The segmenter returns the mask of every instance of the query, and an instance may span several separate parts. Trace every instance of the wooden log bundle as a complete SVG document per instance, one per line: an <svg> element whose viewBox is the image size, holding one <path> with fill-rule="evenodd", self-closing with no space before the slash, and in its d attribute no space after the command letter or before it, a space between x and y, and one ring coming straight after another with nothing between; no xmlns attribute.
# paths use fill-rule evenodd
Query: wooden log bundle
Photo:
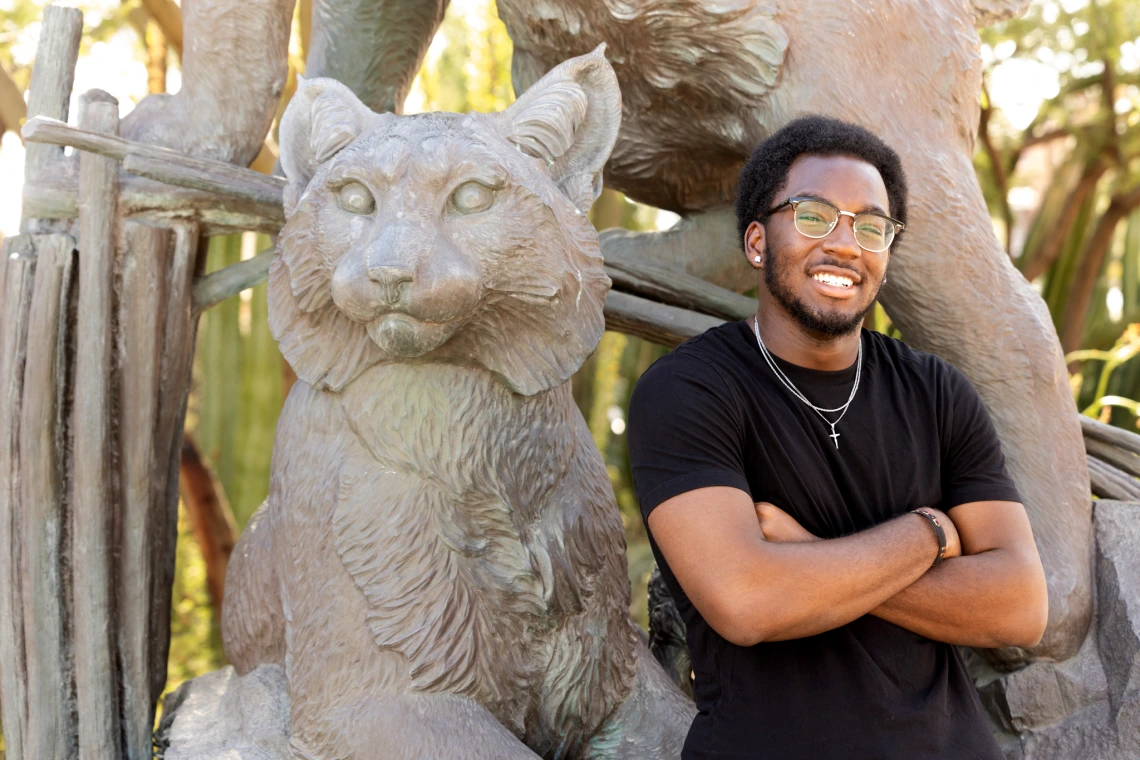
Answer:
<svg viewBox="0 0 1140 760"><path fill-rule="evenodd" d="M1140 435L1098 421L1082 415L1081 422L1087 454L1092 493L1098 497L1122 501L1140 502L1140 445Z"/></svg>
<svg viewBox="0 0 1140 760"><path fill-rule="evenodd" d="M120 157L88 150L67 158L60 146L47 141L28 145L25 187L69 195L67 213L35 214L35 202L25 208L24 233L5 240L0 265L0 702L8 760L151 759L155 704L166 681L181 441L197 322L191 295L203 251L199 219L212 219L220 229L265 217L263 207L237 214L214 196L142 179L128 190L138 202L140 187L150 196L140 205L125 205ZM29 102L29 113L55 124L65 121L83 20L78 9L47 7ZM118 103L108 94L93 90L80 98L80 133L101 146L117 144ZM204 198L213 211L199 213Z"/></svg>
<svg viewBox="0 0 1140 760"><path fill-rule="evenodd" d="M121 756L118 725L119 697L116 680L106 676L115 673L112 592L112 523L111 432L110 405L112 388L111 369L114 344L112 329L118 168L114 161L94 154L80 153L78 213L79 217L81 262L79 273L76 374L83 381L77 384L74 417L74 476L73 485L75 540L72 562L76 579L81 581L74 598L74 636L80 760ZM81 124L88 129L114 133L118 127L118 103L103 93L83 96Z"/></svg>
<svg viewBox="0 0 1140 760"><path fill-rule="evenodd" d="M28 682L20 571L23 564L22 513L21 505L19 443L21 397L23 392L23 368L26 358L27 323L31 306L35 260L33 241L25 236L4 240L2 266L3 301L0 305L0 664L0 703L7 755L22 760L28 726L27 698Z"/></svg>
<svg viewBox="0 0 1140 760"><path fill-rule="evenodd" d="M69 758L77 755L72 658L68 626L72 579L61 560L73 536L68 481L61 452L65 450L65 411L71 403L66 389L72 370L68 349L75 288L74 238L43 228L40 235L22 235L5 240L0 278L0 553L0 697L7 758ZM28 114L66 120L82 28L82 12L72 8L45 8L37 61L29 93ZM62 147L29 144L25 160L25 180L36 181L62 159Z"/></svg>
<svg viewBox="0 0 1140 760"><path fill-rule="evenodd" d="M26 732L27 753L37 757L67 757L72 747L67 739L75 733L72 717L71 682L73 678L67 638L68 590L72 584L60 561L69 555L74 539L72 517L74 500L69 490L64 458L69 379L72 368L67 349L74 323L75 240L66 234L47 234L34 237L35 270L33 292L29 310L20 423L20 531L24 571L20 591L23 603L26 626L24 655L28 676L27 698L29 715L37 716Z"/></svg>

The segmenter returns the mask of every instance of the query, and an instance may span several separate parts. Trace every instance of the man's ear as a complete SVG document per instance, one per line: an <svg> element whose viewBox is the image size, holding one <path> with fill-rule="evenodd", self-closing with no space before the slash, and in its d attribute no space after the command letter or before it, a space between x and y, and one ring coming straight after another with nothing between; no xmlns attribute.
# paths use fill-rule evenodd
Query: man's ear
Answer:
<svg viewBox="0 0 1140 760"><path fill-rule="evenodd" d="M366 120L372 113L347 87L333 79L325 78L306 79L298 77L299 85L282 118L279 131L280 145L280 160L288 182L285 194L285 215L291 215L301 195L316 171L317 166L326 161L349 144L361 134Z"/></svg>
<svg viewBox="0 0 1140 760"><path fill-rule="evenodd" d="M523 152L544 161L553 179L579 210L585 213L600 194L602 187L602 171L616 140L621 120L621 97L616 77L604 55L605 45L601 44L589 54L568 60L554 68L520 96L512 106L491 118L500 134Z"/></svg>
<svg viewBox="0 0 1140 760"><path fill-rule="evenodd" d="M760 269L765 263L763 257L766 246L766 229L759 221L752 221L746 229L744 237L743 246L749 265L756 269ZM761 257L761 262L756 261L757 256Z"/></svg>

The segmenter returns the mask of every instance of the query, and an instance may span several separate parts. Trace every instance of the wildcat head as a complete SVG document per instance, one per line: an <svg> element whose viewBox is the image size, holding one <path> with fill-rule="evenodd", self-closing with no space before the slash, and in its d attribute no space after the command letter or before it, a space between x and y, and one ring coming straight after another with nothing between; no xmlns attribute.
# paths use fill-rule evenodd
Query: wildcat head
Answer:
<svg viewBox="0 0 1140 760"><path fill-rule="evenodd" d="M585 213L601 191L601 172L616 139L620 120L620 99L615 76L600 49L555 68L502 113L396 115L372 113L344 86L331 79L304 80L281 121L281 160L288 182L285 194L286 222L269 275L270 326L296 375L314 387L339 391L372 364L387 361L438 361L479 365L499 375L515 392L531 395L564 383L596 346L604 329L603 304L611 282L603 270L596 234Z"/></svg>

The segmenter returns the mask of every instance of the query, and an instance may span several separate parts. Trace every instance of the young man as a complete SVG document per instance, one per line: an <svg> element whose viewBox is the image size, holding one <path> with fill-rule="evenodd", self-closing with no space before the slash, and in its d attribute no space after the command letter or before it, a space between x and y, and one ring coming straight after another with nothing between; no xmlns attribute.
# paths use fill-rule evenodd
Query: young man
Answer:
<svg viewBox="0 0 1140 760"><path fill-rule="evenodd" d="M712 328L654 364L639 381L629 408L629 450L635 486L659 566L688 628L698 710L682 757L781 760L1002 760L956 646L1031 648L1042 636L1048 611L1045 580L1028 521L983 403L964 375L945 362L860 326L886 278L891 248L907 219L905 181L898 155L865 128L811 116L793 122L761 144L742 171L736 209L745 253L759 275L759 309L756 318Z"/></svg>

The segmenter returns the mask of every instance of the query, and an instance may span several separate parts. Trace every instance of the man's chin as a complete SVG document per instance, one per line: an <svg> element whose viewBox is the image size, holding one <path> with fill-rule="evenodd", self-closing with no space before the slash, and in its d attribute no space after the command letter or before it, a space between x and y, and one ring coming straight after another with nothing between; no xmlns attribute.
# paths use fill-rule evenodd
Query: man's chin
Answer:
<svg viewBox="0 0 1140 760"><path fill-rule="evenodd" d="M869 306L855 311L847 310L840 311L833 308L829 309L814 309L801 303L791 310L793 316L801 326L810 332L824 337L835 337L848 335L859 330L867 313L875 306L873 301Z"/></svg>
<svg viewBox="0 0 1140 760"><path fill-rule="evenodd" d="M434 323L421 321L403 313L390 313L381 316L367 324L366 328L372 341L387 354L392 357L413 358L423 356L433 351L449 339L456 328L450 323Z"/></svg>

